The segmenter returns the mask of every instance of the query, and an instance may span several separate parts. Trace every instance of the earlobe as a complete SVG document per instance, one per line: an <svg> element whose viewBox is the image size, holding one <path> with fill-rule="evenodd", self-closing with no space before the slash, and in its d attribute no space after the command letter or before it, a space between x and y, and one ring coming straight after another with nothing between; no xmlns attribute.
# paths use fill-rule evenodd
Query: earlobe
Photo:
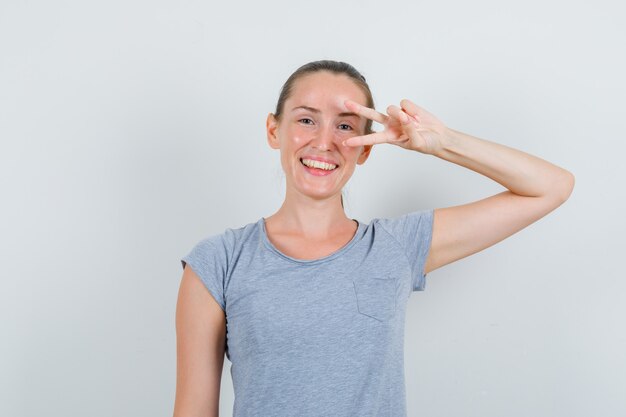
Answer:
<svg viewBox="0 0 626 417"><path fill-rule="evenodd" d="M271 148L276 149L280 149L280 143L278 138L276 134L277 126L278 128L278 123L273 113L269 113L266 122L267 141Z"/></svg>

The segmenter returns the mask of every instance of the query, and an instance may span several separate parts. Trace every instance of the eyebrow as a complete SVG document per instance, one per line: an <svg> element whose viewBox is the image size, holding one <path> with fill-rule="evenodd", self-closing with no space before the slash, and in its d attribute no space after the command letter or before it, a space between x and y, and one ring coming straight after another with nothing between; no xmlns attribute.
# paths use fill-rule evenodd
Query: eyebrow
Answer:
<svg viewBox="0 0 626 417"><path fill-rule="evenodd" d="M318 113L322 112L318 109L312 107L306 106L297 106L292 109L292 111L299 110L297 109L302 109L310 111L314 113ZM353 112L343 112L338 114L340 115L338 116L343 117L353 116L357 117L357 118L361 116Z"/></svg>

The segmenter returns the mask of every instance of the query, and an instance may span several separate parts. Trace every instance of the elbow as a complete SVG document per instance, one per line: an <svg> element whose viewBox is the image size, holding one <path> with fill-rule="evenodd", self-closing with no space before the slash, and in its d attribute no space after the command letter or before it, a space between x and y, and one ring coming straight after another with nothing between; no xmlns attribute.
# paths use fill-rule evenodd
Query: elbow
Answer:
<svg viewBox="0 0 626 417"><path fill-rule="evenodd" d="M568 200L573 190L575 183L575 176L570 172L564 169L563 172L555 181L553 191L552 193L559 202L561 204Z"/></svg>

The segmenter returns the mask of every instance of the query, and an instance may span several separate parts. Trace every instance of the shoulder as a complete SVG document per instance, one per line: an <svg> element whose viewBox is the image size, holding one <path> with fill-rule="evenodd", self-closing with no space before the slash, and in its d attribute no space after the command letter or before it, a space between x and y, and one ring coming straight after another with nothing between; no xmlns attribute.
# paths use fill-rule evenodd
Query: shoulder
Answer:
<svg viewBox="0 0 626 417"><path fill-rule="evenodd" d="M408 212L404 214L395 215L388 217L379 217L372 219L371 223L380 226L388 232L395 235L396 234L408 231L407 228L432 225L435 209L431 208Z"/></svg>
<svg viewBox="0 0 626 417"><path fill-rule="evenodd" d="M243 226L235 228L226 228L223 232L214 234L207 235L198 241L193 246L181 260L182 267L184 268L188 265L192 268L214 295L223 308L224 304L220 301L220 295L219 290L224 288L234 267L242 252L246 247L245 242L249 241L249 236L254 235L255 223L249 223Z"/></svg>
<svg viewBox="0 0 626 417"><path fill-rule="evenodd" d="M221 256L228 257L232 252L236 251L237 247L244 245L253 236L258 233L259 220L239 227L232 227L226 228L223 232L207 235L199 240L191 251L202 253L206 255Z"/></svg>
<svg viewBox="0 0 626 417"><path fill-rule="evenodd" d="M412 252L430 246L433 231L434 209L428 208L394 216L377 218L373 219L371 223L374 229L374 234L377 236L384 234L388 236L398 244L408 250L410 258L413 256Z"/></svg>

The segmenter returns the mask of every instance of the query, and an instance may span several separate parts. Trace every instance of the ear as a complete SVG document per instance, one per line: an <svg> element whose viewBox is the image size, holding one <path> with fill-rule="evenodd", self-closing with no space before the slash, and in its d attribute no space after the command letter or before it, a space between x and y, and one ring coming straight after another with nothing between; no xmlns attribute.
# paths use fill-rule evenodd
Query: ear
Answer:
<svg viewBox="0 0 626 417"><path fill-rule="evenodd" d="M359 156L357 160L357 164L363 164L368 158L373 147L373 145L363 145L363 150L361 154Z"/></svg>
<svg viewBox="0 0 626 417"><path fill-rule="evenodd" d="M267 141L271 148L276 149L280 149L280 143L278 138L276 135L276 131L278 126L278 122L273 113L269 113L266 121Z"/></svg>

